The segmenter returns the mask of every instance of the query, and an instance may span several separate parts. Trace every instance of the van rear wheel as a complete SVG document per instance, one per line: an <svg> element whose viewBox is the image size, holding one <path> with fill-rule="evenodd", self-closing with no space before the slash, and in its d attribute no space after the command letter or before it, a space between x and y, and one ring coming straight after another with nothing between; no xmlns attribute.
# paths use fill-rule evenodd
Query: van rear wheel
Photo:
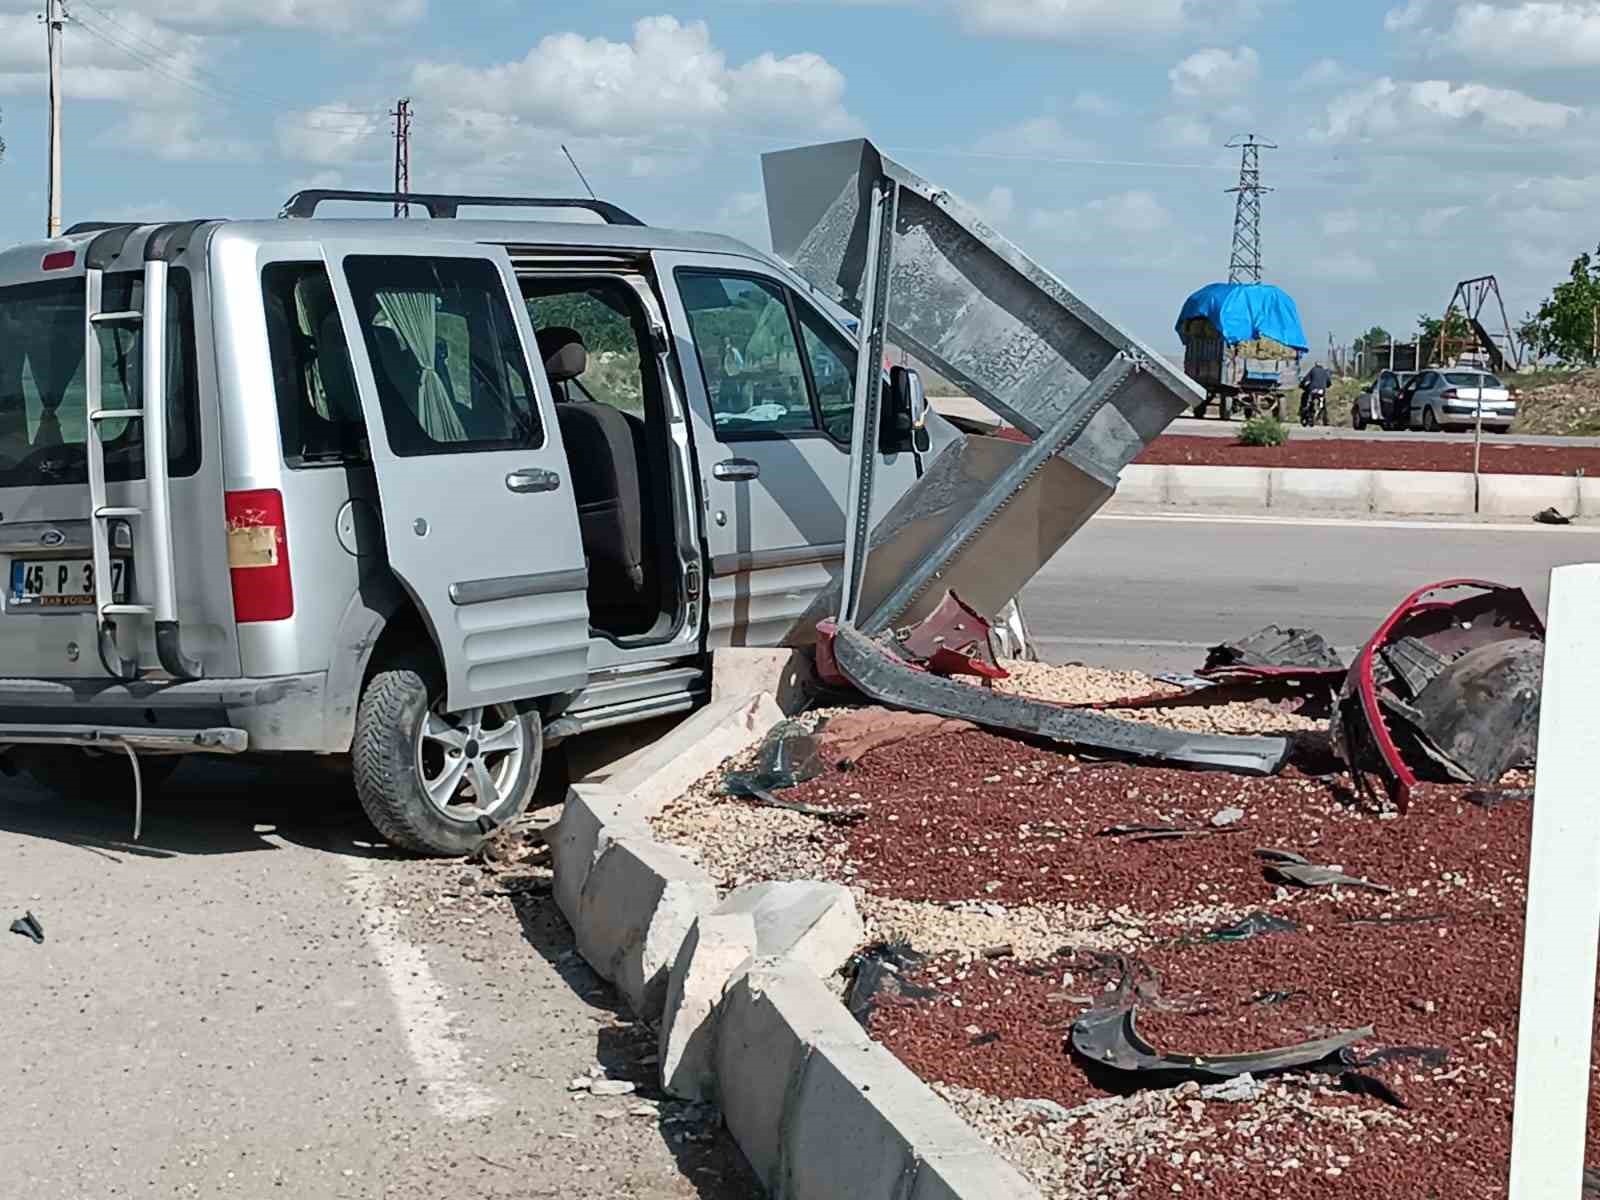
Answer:
<svg viewBox="0 0 1600 1200"><path fill-rule="evenodd" d="M419 657L407 657L380 668L368 681L359 703L352 755L354 779L363 810L384 838L398 848L432 856L451 857L472 853L496 830L525 812L543 766L542 723L536 711L521 712L510 702L451 714L443 709L445 686L434 663Z"/></svg>

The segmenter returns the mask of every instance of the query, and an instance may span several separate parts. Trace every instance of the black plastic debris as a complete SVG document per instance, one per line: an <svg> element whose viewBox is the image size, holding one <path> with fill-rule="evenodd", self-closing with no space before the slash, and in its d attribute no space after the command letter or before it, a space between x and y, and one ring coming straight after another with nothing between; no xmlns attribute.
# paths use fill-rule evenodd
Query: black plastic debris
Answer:
<svg viewBox="0 0 1600 1200"><path fill-rule="evenodd" d="M914 950L905 942L884 942L872 945L852 957L849 964L853 971L853 979L845 1000L846 1008L863 1028L867 1027L873 1010L885 994L909 1000L933 999L938 994L934 989L909 982L904 976L924 965L927 956Z"/></svg>
<svg viewBox="0 0 1600 1200"><path fill-rule="evenodd" d="M865 820L868 814L866 809L828 809L782 799L764 789L751 787L747 790L733 793L745 799L767 806L781 809L834 824L853 825Z"/></svg>
<svg viewBox="0 0 1600 1200"><path fill-rule="evenodd" d="M761 744L754 769L748 772L730 772L723 780L724 790L728 795L753 796L761 792L771 792L796 786L819 776L826 771L827 765L820 753L817 735L801 722L789 720L780 722L771 730Z"/></svg>
<svg viewBox="0 0 1600 1200"><path fill-rule="evenodd" d="M13 922L10 927L10 932L29 937L35 944L41 944L45 941L43 926L37 917L30 911Z"/></svg>
<svg viewBox="0 0 1600 1200"><path fill-rule="evenodd" d="M1338 1082L1341 1090L1351 1094L1372 1098L1396 1108L1404 1110L1410 1108L1404 1098L1382 1079L1355 1071L1338 1072Z"/></svg>
<svg viewBox="0 0 1600 1200"><path fill-rule="evenodd" d="M1370 890L1386 894L1391 893L1392 888L1363 878L1352 876L1337 868L1314 864L1291 852L1272 850L1257 850L1256 856L1267 861L1262 871L1269 882L1309 888L1332 886L1345 886Z"/></svg>
<svg viewBox="0 0 1600 1200"><path fill-rule="evenodd" d="M1250 1005L1271 1006L1286 1003L1307 993L1295 991L1275 990L1269 991L1263 990L1255 993L1245 1002Z"/></svg>
<svg viewBox="0 0 1600 1200"><path fill-rule="evenodd" d="M1240 832L1231 828L1194 828L1165 825L1142 824L1113 825L1096 832L1095 837L1122 839L1137 843L1166 840L1177 840Z"/></svg>
<svg viewBox="0 0 1600 1200"><path fill-rule="evenodd" d="M1201 941L1208 943L1227 943L1244 941L1265 934L1298 932L1298 927L1294 922L1262 912L1253 912L1234 924L1214 929L1202 937Z"/></svg>
<svg viewBox="0 0 1600 1200"><path fill-rule="evenodd" d="M1247 1054L1206 1056L1162 1053L1138 1035L1136 1004L1096 1008L1074 1020L1069 1038L1072 1049L1088 1067L1147 1077L1145 1081L1154 1086L1191 1081L1219 1082L1247 1074L1258 1077L1338 1063L1340 1051L1374 1035L1372 1026L1343 1031L1321 1039Z"/></svg>
<svg viewBox="0 0 1600 1200"><path fill-rule="evenodd" d="M1572 518L1565 515L1552 506L1535 513L1533 520L1542 524L1563 526L1572 524Z"/></svg>
<svg viewBox="0 0 1600 1200"><path fill-rule="evenodd" d="M971 1037L968 1045L972 1047L980 1047L997 1043L1002 1040L1002 1036L999 1032L989 1031Z"/></svg>
<svg viewBox="0 0 1600 1200"><path fill-rule="evenodd" d="M1410 1045L1382 1047L1365 1055L1358 1055L1348 1052L1343 1056L1345 1064L1354 1069L1363 1070L1392 1063L1415 1062L1432 1069L1440 1068L1448 1063L1448 1051L1441 1047Z"/></svg>
<svg viewBox="0 0 1600 1200"><path fill-rule="evenodd" d="M1209 672L1239 666L1344 671L1345 664L1323 636L1312 630L1281 627L1273 623L1242 639L1212 647L1201 672Z"/></svg>

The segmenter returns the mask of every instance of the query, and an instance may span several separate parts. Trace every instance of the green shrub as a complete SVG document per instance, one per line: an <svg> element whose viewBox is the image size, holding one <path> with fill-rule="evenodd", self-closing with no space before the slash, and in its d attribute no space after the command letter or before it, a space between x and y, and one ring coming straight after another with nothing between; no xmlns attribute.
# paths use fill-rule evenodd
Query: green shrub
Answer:
<svg viewBox="0 0 1600 1200"><path fill-rule="evenodd" d="M1240 444L1248 446L1282 446L1289 440L1290 429L1271 412L1251 417L1243 423L1238 440Z"/></svg>

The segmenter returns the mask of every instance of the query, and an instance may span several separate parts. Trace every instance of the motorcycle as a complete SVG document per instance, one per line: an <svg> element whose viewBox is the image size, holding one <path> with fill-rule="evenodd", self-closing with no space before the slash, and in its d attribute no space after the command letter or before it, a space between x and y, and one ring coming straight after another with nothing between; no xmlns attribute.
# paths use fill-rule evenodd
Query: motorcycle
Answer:
<svg viewBox="0 0 1600 1200"><path fill-rule="evenodd" d="M1328 410L1325 389L1308 389L1303 393L1300 411L1300 421L1303 426L1324 425L1328 424Z"/></svg>

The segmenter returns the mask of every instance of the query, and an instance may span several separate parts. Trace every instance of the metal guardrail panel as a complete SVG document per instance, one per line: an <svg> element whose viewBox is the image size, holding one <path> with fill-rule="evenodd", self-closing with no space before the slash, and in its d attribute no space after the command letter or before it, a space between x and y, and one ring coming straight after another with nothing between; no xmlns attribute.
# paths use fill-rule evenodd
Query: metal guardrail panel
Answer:
<svg viewBox="0 0 1600 1200"><path fill-rule="evenodd" d="M1113 494L1120 473L1174 418L1203 400L1204 393L1158 355L1097 313L1050 273L989 227L975 211L858 139L767 154L762 162L774 251L811 284L858 317L863 317L873 192L888 185L895 218L886 319L892 338L1030 436L1033 446L971 435L946 448L872 531L858 628L870 633L926 616L950 588L983 612L997 612ZM819 599L818 619L840 612L838 590Z"/></svg>
<svg viewBox="0 0 1600 1200"><path fill-rule="evenodd" d="M973 208L885 156L865 138L763 155L763 169L773 250L822 292L860 317L871 186L881 178L895 184L898 212L887 321L894 339L1032 437L1050 429L1118 354L1136 359L1141 370L1089 420L1078 436L1094 442L1101 464L1114 473L1129 461L1174 418L1204 396L1158 354L1096 312L1052 274L992 229Z"/></svg>

